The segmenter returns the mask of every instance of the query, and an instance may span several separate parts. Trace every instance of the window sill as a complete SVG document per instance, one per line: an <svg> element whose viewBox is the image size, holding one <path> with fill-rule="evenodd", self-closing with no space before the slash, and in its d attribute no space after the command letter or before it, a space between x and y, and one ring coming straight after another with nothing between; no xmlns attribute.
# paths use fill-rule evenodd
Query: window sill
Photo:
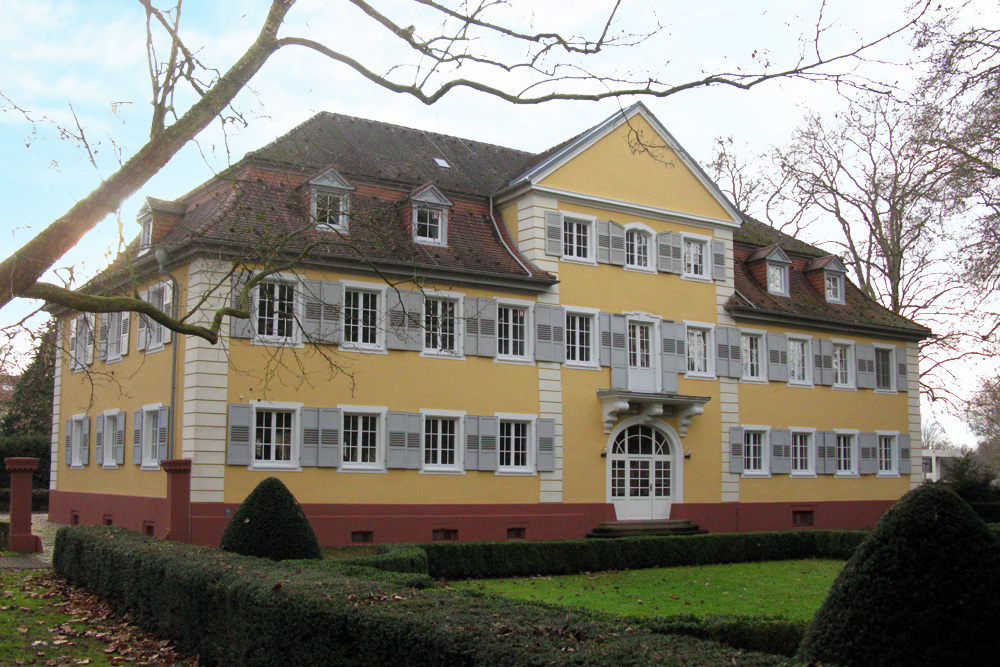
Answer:
<svg viewBox="0 0 1000 667"><path fill-rule="evenodd" d="M107 358L104 362L106 365L110 365L116 363L121 362L123 358L120 356L112 358Z"/></svg>
<svg viewBox="0 0 1000 667"><path fill-rule="evenodd" d="M832 385L832 389L836 390L845 391L857 391L857 388L855 386L845 385L838 385L834 384L836 385Z"/></svg>
<svg viewBox="0 0 1000 667"><path fill-rule="evenodd" d="M692 372L688 372L684 374L685 379L696 380L703 380L712 381L718 378L713 374L698 373Z"/></svg>
<svg viewBox="0 0 1000 667"><path fill-rule="evenodd" d="M751 478L764 479L771 478L771 473L762 471L749 471L751 472L744 471L741 475L742 478Z"/></svg>
<svg viewBox="0 0 1000 667"><path fill-rule="evenodd" d="M874 393L878 394L887 395L896 395L899 393L897 390L885 389L879 389L875 388Z"/></svg>
<svg viewBox="0 0 1000 667"><path fill-rule="evenodd" d="M148 346L144 349L145 354L153 354L165 350L165 344L160 343L152 347Z"/></svg>
<svg viewBox="0 0 1000 667"><path fill-rule="evenodd" d="M417 237L413 237L413 241L418 244L439 247L447 247L447 241L422 237Z"/></svg>
<svg viewBox="0 0 1000 667"><path fill-rule="evenodd" d="M386 469L382 467L353 467L348 464L342 464L337 468L338 472L343 473L381 474L387 473Z"/></svg>
<svg viewBox="0 0 1000 667"><path fill-rule="evenodd" d="M536 472L532 470L498 470L494 473L496 477L497 476L524 477L529 477L536 476Z"/></svg>
<svg viewBox="0 0 1000 667"><path fill-rule="evenodd" d="M258 462L253 462L248 468L248 470L255 471L272 471L301 472L302 468L296 464L282 464Z"/></svg>
<svg viewBox="0 0 1000 667"><path fill-rule="evenodd" d="M893 478L899 478L900 474L897 472L880 472L875 476L878 478L890 479Z"/></svg>
<svg viewBox="0 0 1000 667"><path fill-rule="evenodd" d="M816 474L812 472L793 472L789 474L789 478L813 479L818 478Z"/></svg>
<svg viewBox="0 0 1000 667"><path fill-rule="evenodd" d="M855 472L838 472L834 474L834 478L858 478L860 477L859 473Z"/></svg>
<svg viewBox="0 0 1000 667"><path fill-rule="evenodd" d="M257 336L256 332L251 340L251 345L266 346L283 348L300 348L304 347L303 342L295 337L290 338Z"/></svg>
<svg viewBox="0 0 1000 667"><path fill-rule="evenodd" d="M789 387L810 388L815 388L815 384L801 381L788 381L787 383Z"/></svg>
<svg viewBox="0 0 1000 667"><path fill-rule="evenodd" d="M100 468L106 470L115 470L119 468L120 467L116 464L111 464L105 463L100 466Z"/></svg>
<svg viewBox="0 0 1000 667"><path fill-rule="evenodd" d="M588 364L577 362L564 362L563 365L566 368L572 369L593 371L597 371L601 370L601 366L598 364Z"/></svg>
<svg viewBox="0 0 1000 667"><path fill-rule="evenodd" d="M420 357L441 359L460 360L465 360L466 356L462 353L455 351L446 351L424 350L420 352Z"/></svg>
<svg viewBox="0 0 1000 667"><path fill-rule="evenodd" d="M465 475L465 469L453 468L439 468L428 467L420 469L419 474L440 475Z"/></svg>
<svg viewBox="0 0 1000 667"><path fill-rule="evenodd" d="M160 466L158 462L143 462L140 467L140 470L145 471L160 471Z"/></svg>
<svg viewBox="0 0 1000 667"><path fill-rule="evenodd" d="M624 268L625 271L636 272L641 273L652 274L654 275L658 273L657 269L650 267L644 267L632 265L625 265Z"/></svg>
<svg viewBox="0 0 1000 667"><path fill-rule="evenodd" d="M330 232L347 233L348 229L346 225L336 225L322 224L318 224L314 227L317 231L326 232Z"/></svg>
<svg viewBox="0 0 1000 667"><path fill-rule="evenodd" d="M743 377L739 379L741 383L765 385L769 384L769 380L763 378Z"/></svg>
<svg viewBox="0 0 1000 667"><path fill-rule="evenodd" d="M85 465L78 463L73 463L69 466L71 470L81 470L85 469Z"/></svg>
<svg viewBox="0 0 1000 667"><path fill-rule="evenodd" d="M339 346L341 350L346 351L368 354L388 354L388 350L386 348L379 346L370 346L341 342Z"/></svg>
<svg viewBox="0 0 1000 667"><path fill-rule="evenodd" d="M596 259L563 256L559 259L564 262L577 264L589 266L598 266Z"/></svg>
<svg viewBox="0 0 1000 667"><path fill-rule="evenodd" d="M711 277L695 275L691 274L681 274L681 279L690 281L706 283L712 284L713 280Z"/></svg>
<svg viewBox="0 0 1000 667"><path fill-rule="evenodd" d="M524 357L505 357L497 356L493 358L495 363L500 363L518 365L533 365L535 364L534 360Z"/></svg>

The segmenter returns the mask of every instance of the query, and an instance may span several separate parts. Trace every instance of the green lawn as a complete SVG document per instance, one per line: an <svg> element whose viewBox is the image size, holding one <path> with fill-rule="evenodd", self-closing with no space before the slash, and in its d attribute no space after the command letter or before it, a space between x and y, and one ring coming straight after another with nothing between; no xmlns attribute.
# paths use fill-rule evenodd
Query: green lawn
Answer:
<svg viewBox="0 0 1000 667"><path fill-rule="evenodd" d="M701 617L724 614L777 616L791 620L811 620L845 562L830 560L795 560L753 563L649 569L607 573L549 577L473 581L453 584L454 587L494 593L513 598L561 604L617 614L647 616L689 614Z"/></svg>

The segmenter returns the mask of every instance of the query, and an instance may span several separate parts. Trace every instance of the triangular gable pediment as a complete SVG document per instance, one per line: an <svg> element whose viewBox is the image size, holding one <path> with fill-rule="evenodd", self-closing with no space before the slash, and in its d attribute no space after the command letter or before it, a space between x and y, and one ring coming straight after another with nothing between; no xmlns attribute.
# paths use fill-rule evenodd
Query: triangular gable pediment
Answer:
<svg viewBox="0 0 1000 667"><path fill-rule="evenodd" d="M602 199L694 216L732 226L739 226L743 216L673 136L642 103L637 103L617 113L565 144L542 154L541 158L510 182L508 190L527 185Z"/></svg>
<svg viewBox="0 0 1000 667"><path fill-rule="evenodd" d="M762 247L754 251L747 257L746 262L751 263L761 261L765 261L784 264L791 264L791 260L784 251L777 243L773 245Z"/></svg>
<svg viewBox="0 0 1000 667"><path fill-rule="evenodd" d="M805 269L806 272L820 270L837 273L846 274L847 272L846 268L840 259L834 255L828 255L813 260L808 263Z"/></svg>
<svg viewBox="0 0 1000 667"><path fill-rule="evenodd" d="M419 188L411 195L411 199L416 202L445 207L450 207L454 204L433 184L429 183Z"/></svg>
<svg viewBox="0 0 1000 667"><path fill-rule="evenodd" d="M333 168L330 168L321 173L308 181L309 185L317 187L328 188L336 190L354 190L355 188Z"/></svg>

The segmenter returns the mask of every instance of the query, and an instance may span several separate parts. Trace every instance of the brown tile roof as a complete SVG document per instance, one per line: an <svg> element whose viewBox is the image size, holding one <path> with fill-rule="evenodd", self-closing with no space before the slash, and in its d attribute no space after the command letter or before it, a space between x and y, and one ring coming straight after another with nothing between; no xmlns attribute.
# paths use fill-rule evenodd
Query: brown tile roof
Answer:
<svg viewBox="0 0 1000 667"><path fill-rule="evenodd" d="M784 251L817 257L826 256L827 252L778 230L767 224L748 216L745 216L740 228L734 232L734 242L757 246L765 246L780 245Z"/></svg>
<svg viewBox="0 0 1000 667"><path fill-rule="evenodd" d="M735 251L735 293L726 304L726 308L738 319L741 314L763 318L772 317L776 319L787 318L804 319L833 326L855 327L859 325L882 329L897 330L901 336L922 338L931 335L931 330L894 313L863 294L860 289L845 278L845 304L828 303L824 294L819 293L803 272L805 261L793 259L793 263L789 270L789 297L784 297L771 294L753 278L746 265L746 258L754 252L752 248L736 246Z"/></svg>

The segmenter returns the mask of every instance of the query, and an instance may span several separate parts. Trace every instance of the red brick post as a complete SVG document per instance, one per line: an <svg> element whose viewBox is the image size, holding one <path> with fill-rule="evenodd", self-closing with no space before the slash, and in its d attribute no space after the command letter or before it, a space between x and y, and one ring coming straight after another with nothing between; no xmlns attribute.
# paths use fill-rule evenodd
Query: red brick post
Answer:
<svg viewBox="0 0 1000 667"><path fill-rule="evenodd" d="M6 468L10 475L11 482L10 509L10 524L9 547L10 551L25 553L37 553L42 551L42 546L40 538L32 534L31 516L32 496L32 473L38 468L39 458L12 457L5 459Z"/></svg>
<svg viewBox="0 0 1000 667"><path fill-rule="evenodd" d="M191 459L173 459L161 461L161 466L168 476L167 485L168 525L165 539L179 542L190 543L190 495L191 485L190 478L192 463Z"/></svg>

